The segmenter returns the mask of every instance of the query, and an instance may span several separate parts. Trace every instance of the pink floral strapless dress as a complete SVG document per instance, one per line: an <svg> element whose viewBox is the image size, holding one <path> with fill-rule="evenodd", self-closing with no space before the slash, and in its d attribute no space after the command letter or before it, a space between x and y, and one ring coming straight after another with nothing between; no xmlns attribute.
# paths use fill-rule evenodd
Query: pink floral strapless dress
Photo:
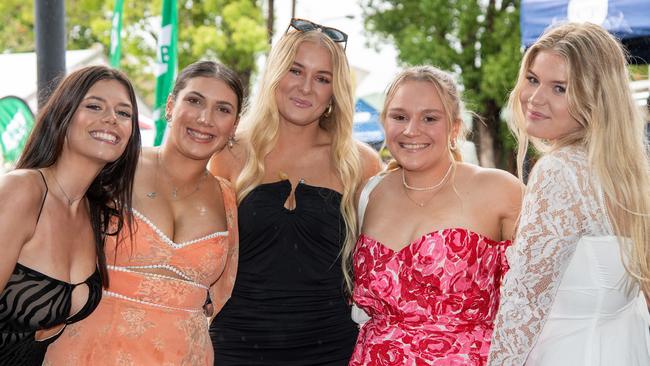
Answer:
<svg viewBox="0 0 650 366"><path fill-rule="evenodd" d="M354 366L383 365L442 365L446 366L467 365L486 365L494 319L499 302L499 290L502 278L508 268L505 257L505 249L510 245L510 241L495 241L461 227L436 231L424 235L397 252L368 236L363 234L359 237L354 258L355 287L353 295L354 302L370 316L370 320L362 326L350 364Z"/></svg>

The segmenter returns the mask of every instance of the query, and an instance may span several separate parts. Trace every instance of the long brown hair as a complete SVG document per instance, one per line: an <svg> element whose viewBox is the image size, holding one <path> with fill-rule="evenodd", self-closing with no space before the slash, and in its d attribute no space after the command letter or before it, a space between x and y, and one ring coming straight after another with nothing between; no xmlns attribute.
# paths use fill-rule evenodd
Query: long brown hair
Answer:
<svg viewBox="0 0 650 366"><path fill-rule="evenodd" d="M115 80L122 84L127 90L132 108L132 132L124 152L116 161L106 164L91 184L86 193L98 260L98 264L104 287L108 287L108 278L104 248L106 237L118 234L127 222L130 232L132 228L132 219L130 214L134 176L141 146L141 141L139 128L137 103L134 90L130 82L123 73L103 66L90 66L76 71L67 76L56 89L38 115L35 125L27 141L22 154L16 166L19 169L36 169L50 167L56 163L62 151L66 135L72 119L80 104L90 88L100 80Z"/></svg>

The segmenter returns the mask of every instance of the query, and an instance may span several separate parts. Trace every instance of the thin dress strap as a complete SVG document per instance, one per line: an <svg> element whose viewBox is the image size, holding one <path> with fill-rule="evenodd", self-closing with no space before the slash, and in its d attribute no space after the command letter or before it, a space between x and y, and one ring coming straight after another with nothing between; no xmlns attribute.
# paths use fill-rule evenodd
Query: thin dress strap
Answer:
<svg viewBox="0 0 650 366"><path fill-rule="evenodd" d="M363 225L364 217L367 206L369 200L369 196L374 189L381 181L387 174L387 172L382 172L370 178L364 187L360 195L358 207L358 226L359 234L361 233L361 229Z"/></svg>
<svg viewBox="0 0 650 366"><path fill-rule="evenodd" d="M45 200L49 191L49 190L46 179L40 169L36 169L36 171L40 174L45 186L45 191L39 210L37 218L36 225L37 225L40 219L41 214L44 206Z"/></svg>

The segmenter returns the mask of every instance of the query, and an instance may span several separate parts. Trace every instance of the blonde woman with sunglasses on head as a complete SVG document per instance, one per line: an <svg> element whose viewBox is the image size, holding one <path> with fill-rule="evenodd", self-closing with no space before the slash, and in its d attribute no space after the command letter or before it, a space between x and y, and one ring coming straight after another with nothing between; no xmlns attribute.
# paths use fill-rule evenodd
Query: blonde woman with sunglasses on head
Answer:
<svg viewBox="0 0 650 366"><path fill-rule="evenodd" d="M619 42L602 28L593 24L568 23L550 30L529 48L522 62L517 83L509 101L512 128L519 140L518 162L520 169L530 140L544 154L531 171L513 250L507 255L511 268L505 278L490 354L489 365L579 366L620 365L633 366L650 365L648 325L648 312L644 296L650 294L650 184L649 164L644 145L643 121L631 96L624 52Z"/></svg>
<svg viewBox="0 0 650 366"><path fill-rule="evenodd" d="M231 148L216 155L212 162L212 172L236 182L240 223L240 257L238 274L232 297L211 325L211 334L215 349L215 364L220 365L347 365L357 336L357 326L351 321L349 300L345 292L340 251L356 239L355 193L361 182L381 169L378 155L368 147L352 140L353 99L349 68L344 51L347 36L341 31L294 18L290 29L271 50L259 89L259 94L243 118L242 125L245 130Z"/></svg>

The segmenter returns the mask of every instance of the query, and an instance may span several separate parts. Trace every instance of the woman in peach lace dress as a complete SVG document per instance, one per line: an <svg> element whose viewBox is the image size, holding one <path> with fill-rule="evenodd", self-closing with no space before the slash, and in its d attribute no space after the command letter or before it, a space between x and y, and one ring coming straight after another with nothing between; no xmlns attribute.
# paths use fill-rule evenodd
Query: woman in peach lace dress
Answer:
<svg viewBox="0 0 650 366"><path fill-rule="evenodd" d="M132 212L136 228L132 237L126 236L119 242L108 243L106 251L110 283L97 310L88 318L72 326L50 347L45 360L45 365L213 365L213 352L208 332L208 317L219 311L231 294L237 267L237 232L235 195L228 182L207 173L206 164L213 153L222 149L230 142L237 124L243 93L241 82L234 72L216 63L204 61L193 64L182 71L168 100L166 112L170 127L168 138L162 147L144 150L137 169L134 187Z"/></svg>

